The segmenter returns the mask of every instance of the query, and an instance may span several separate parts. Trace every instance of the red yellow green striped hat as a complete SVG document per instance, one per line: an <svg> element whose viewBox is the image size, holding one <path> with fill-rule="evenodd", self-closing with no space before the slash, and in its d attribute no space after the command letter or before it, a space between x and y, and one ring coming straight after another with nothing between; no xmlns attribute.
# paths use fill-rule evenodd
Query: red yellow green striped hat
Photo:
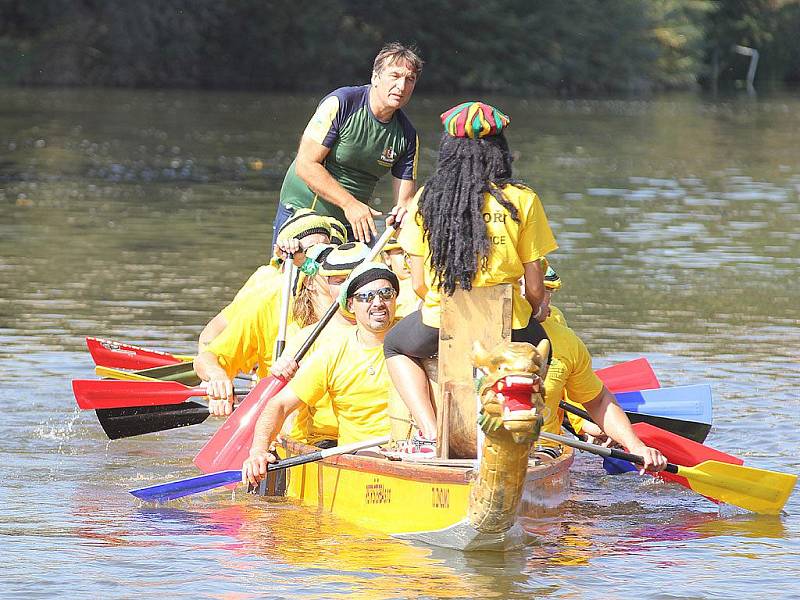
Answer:
<svg viewBox="0 0 800 600"><path fill-rule="evenodd" d="M440 115L445 131L453 137L467 137L475 139L498 134L510 123L510 118L499 110L492 106L479 101L470 101L459 104Z"/></svg>

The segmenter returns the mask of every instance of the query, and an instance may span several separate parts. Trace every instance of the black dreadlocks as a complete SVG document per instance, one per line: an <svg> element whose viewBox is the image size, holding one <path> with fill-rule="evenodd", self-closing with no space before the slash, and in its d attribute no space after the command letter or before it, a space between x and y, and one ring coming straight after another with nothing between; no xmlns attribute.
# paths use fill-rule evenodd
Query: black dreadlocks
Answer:
<svg viewBox="0 0 800 600"><path fill-rule="evenodd" d="M516 207L503 196L502 187L509 184L519 187L526 187L521 181L512 178L511 156L504 134L475 139L453 137L445 133L441 138L438 163L434 174L426 183L418 204L423 226L423 238L428 241L435 285L451 296L457 287L467 290L471 289L473 279L479 267L486 268L490 246L483 217L484 194L488 192L507 210L515 221L519 223L519 215Z"/></svg>

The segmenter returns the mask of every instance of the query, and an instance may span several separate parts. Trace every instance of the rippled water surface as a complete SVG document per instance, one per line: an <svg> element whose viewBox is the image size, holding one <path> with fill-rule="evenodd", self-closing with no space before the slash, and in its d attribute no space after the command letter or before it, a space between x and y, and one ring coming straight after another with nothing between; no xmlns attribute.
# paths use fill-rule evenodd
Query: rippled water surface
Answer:
<svg viewBox="0 0 800 600"><path fill-rule="evenodd" d="M93 334L189 354L201 328L264 259L280 182L316 98L201 92L2 90L0 94L0 389L6 407L0 426L0 537L4 567L0 574L0 594L10 597L194 598L309 597L532 597L800 597L800 499L796 491L782 517L760 517L717 506L686 490L635 476L605 477L598 461L581 455L573 472L570 496L559 517L528 523L541 541L509 555L467 554L412 546L363 531L289 502L264 502L226 492L210 493L160 509L138 506L126 489L194 474L190 459L214 430L214 423L109 443L92 414L76 410L69 380L93 375L82 337ZM643 355L649 358L664 385L708 383L713 387L715 422L707 443L763 468L799 473L800 299L800 98L788 96L712 100L671 95L653 100L561 101L490 98L513 117L508 139L517 155L516 173L539 191L561 248L552 258L565 284L556 299L601 366ZM437 115L460 99L424 96L421 88L408 111L422 134L421 176L431 173L438 136Z"/></svg>

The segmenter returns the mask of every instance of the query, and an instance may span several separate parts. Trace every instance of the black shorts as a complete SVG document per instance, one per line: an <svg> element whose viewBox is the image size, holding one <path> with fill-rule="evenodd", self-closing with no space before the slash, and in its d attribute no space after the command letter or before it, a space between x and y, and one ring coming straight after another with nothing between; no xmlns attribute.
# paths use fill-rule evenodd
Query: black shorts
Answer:
<svg viewBox="0 0 800 600"><path fill-rule="evenodd" d="M404 355L412 358L419 359L435 356L438 352L439 329L423 324L421 316L421 312L418 310L405 317L392 328L384 340L384 354L387 359L399 355ZM543 339L549 339L542 325L532 317L525 328L512 330L512 342L527 342L535 346ZM549 365L552 354L552 348L548 360Z"/></svg>

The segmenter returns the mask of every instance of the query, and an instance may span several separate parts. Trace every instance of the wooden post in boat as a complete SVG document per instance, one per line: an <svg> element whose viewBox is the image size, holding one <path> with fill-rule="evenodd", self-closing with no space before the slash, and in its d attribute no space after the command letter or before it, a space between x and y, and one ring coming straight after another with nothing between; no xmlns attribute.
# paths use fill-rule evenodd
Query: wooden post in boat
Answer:
<svg viewBox="0 0 800 600"><path fill-rule="evenodd" d="M472 365L470 355L474 342L479 340L485 348L492 348L503 341L510 342L511 336L512 289L509 284L476 288L468 292L457 290L453 296L442 295L438 367L439 394L435 396L439 445L438 452L440 458L477 458L477 416Z"/></svg>

